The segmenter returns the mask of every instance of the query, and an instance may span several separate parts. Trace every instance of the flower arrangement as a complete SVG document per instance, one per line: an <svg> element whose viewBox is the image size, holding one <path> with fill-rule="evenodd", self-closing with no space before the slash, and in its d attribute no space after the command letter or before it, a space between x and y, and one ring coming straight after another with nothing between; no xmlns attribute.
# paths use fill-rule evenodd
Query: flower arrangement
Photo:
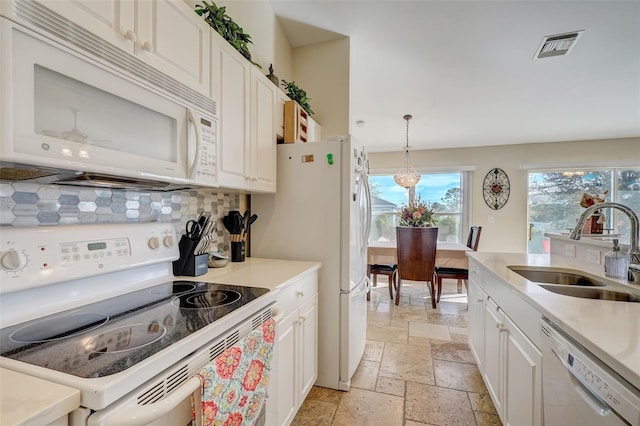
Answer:
<svg viewBox="0 0 640 426"><path fill-rule="evenodd" d="M419 196L414 202L403 205L398 213L400 226L415 227L429 227L437 224L437 220L434 216L434 210L428 203L424 203Z"/></svg>

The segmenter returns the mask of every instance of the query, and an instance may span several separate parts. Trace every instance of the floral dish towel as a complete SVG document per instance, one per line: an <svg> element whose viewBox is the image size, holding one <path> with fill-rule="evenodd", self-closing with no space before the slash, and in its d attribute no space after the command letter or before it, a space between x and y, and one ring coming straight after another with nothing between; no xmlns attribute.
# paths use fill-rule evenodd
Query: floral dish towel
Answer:
<svg viewBox="0 0 640 426"><path fill-rule="evenodd" d="M200 410L194 410L194 420L193 425L214 426L250 426L254 425L265 403L267 395L267 388L272 362L273 348L276 330L276 324L273 319L269 319L235 345L229 348L201 369L198 375L202 384L201 393Z"/></svg>

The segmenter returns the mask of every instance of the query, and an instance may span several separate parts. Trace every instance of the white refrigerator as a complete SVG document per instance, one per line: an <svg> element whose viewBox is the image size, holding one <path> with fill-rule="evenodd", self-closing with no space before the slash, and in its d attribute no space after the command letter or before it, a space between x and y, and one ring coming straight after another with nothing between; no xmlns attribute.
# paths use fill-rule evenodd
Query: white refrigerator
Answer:
<svg viewBox="0 0 640 426"><path fill-rule="evenodd" d="M353 138L341 137L326 141L278 145L277 168L277 194L252 195L251 210L259 216L251 230L251 257L320 261L322 265L319 271L318 346L318 378L315 385L348 391L351 379L362 357L365 347L367 320L366 294L370 285L366 273L366 251L371 222L371 205L367 176L368 166L363 147Z"/></svg>

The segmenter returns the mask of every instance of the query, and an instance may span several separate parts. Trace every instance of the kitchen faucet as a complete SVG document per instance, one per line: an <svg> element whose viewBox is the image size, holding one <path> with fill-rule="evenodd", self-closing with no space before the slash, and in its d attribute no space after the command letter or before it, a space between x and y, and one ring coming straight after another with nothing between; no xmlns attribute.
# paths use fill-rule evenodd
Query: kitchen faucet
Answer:
<svg viewBox="0 0 640 426"><path fill-rule="evenodd" d="M576 240L580 240L584 224L589 216L590 216L597 210L608 208L618 209L624 213L629 217L631 227L630 244L628 272L628 282L640 284L640 251L638 244L640 226L638 217L635 212L628 207L619 203L607 202L590 205L581 215L575 227L570 234L570 238Z"/></svg>

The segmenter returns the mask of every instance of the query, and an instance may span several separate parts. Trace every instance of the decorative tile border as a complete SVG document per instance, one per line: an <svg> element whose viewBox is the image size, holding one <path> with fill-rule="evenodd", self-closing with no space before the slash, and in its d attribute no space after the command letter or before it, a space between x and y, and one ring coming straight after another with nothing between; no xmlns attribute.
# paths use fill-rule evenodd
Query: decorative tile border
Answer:
<svg viewBox="0 0 640 426"><path fill-rule="evenodd" d="M221 218L231 210L239 210L240 196L236 193L224 193L206 189L165 192L79 187L55 185L43 185L15 182L13 183L0 183L0 226L24 227L57 225L61 226L98 223L136 223L158 221L174 223L179 236L184 233L184 226L187 220L196 218L199 213L204 212L216 218L219 250L228 252L230 244L228 234L224 229Z"/></svg>

